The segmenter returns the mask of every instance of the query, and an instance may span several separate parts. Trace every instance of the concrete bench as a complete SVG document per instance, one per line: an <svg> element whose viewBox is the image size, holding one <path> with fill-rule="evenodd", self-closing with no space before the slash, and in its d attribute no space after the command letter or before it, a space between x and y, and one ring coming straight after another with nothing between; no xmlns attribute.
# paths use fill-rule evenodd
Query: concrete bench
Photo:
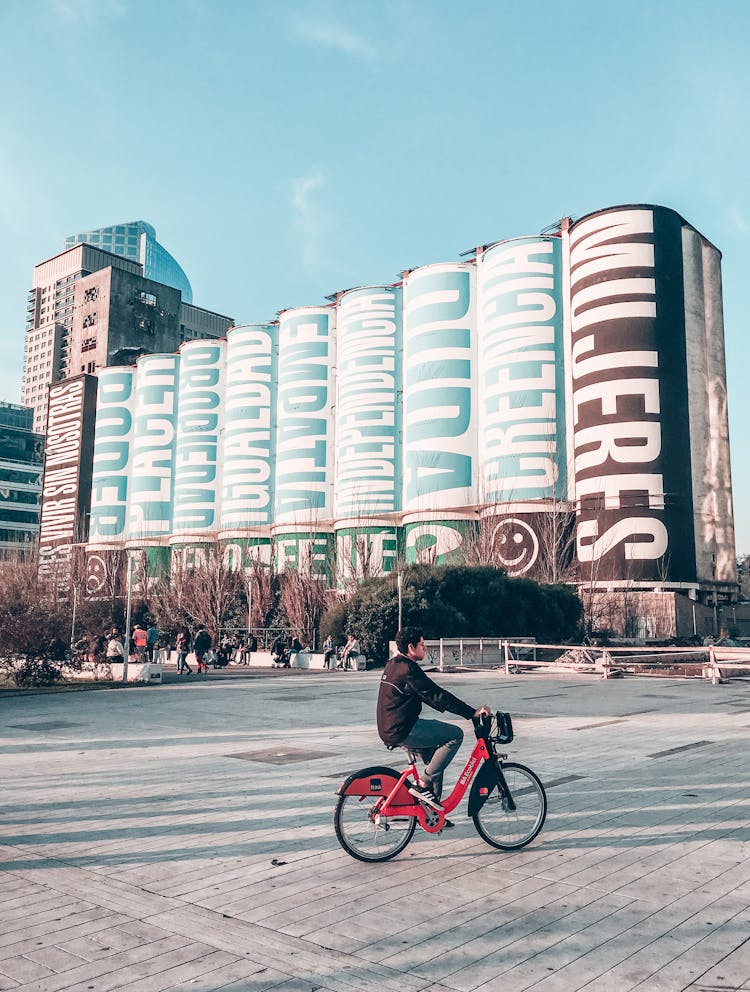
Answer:
<svg viewBox="0 0 750 992"><path fill-rule="evenodd" d="M291 667L294 668L325 671L325 654L321 652L302 651L293 656ZM274 667L271 652L267 651L257 651L252 653L250 660L250 667ZM357 666L357 670L364 670L366 666L365 658L359 658Z"/></svg>
<svg viewBox="0 0 750 992"><path fill-rule="evenodd" d="M325 670L325 653L320 653L303 651L297 653L292 660L292 667L297 668L304 669Z"/></svg>
<svg viewBox="0 0 750 992"><path fill-rule="evenodd" d="M298 652L292 659L291 667L303 669L314 669L323 670L325 666L325 655L321 653L303 652ZM250 667L273 667L273 659L270 651L257 651L252 653L250 660Z"/></svg>
<svg viewBox="0 0 750 992"><path fill-rule="evenodd" d="M272 667L273 663L272 656L270 651L256 651L251 653L249 660L249 667Z"/></svg>

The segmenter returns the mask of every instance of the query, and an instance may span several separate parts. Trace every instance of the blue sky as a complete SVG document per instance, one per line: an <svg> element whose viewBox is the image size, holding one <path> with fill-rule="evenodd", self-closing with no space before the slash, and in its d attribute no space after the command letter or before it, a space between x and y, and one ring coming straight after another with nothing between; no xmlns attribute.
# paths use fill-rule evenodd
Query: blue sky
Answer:
<svg viewBox="0 0 750 992"><path fill-rule="evenodd" d="M246 322L268 320L284 307L317 303L341 288L396 279L402 269L447 259L482 243L537 232L559 219L622 203L651 202L673 207L722 250L730 423L738 551L750 553L750 467L744 435L750 415L749 356L745 295L750 244L750 131L750 2L686 0L539 2L412 0L1 0L0 103L0 333L3 341L0 399L20 401L26 293L35 263L58 252L68 233L135 219L147 219L190 276L196 303Z"/></svg>

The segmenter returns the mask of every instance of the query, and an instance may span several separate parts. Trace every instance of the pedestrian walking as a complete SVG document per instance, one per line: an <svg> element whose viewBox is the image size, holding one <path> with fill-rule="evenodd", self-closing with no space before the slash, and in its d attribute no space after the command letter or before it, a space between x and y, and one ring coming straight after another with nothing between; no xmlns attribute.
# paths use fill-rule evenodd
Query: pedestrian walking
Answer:
<svg viewBox="0 0 750 992"><path fill-rule="evenodd" d="M154 662L154 657L158 642L158 629L152 622L147 631L147 651L149 662Z"/></svg>
<svg viewBox="0 0 750 992"><path fill-rule="evenodd" d="M192 670L187 662L187 656L190 650L190 638L187 631L184 627L183 630L178 633L176 641L177 659L177 674L182 675L183 673L192 674Z"/></svg>
<svg viewBox="0 0 750 992"><path fill-rule="evenodd" d="M147 647L147 632L139 623L134 626L133 639L137 661L141 664L145 662Z"/></svg>
<svg viewBox="0 0 750 992"><path fill-rule="evenodd" d="M198 673L203 673L207 674L208 668L205 660L207 652L211 649L212 641L211 635L209 634L204 625L199 625L194 642L194 648L198 669Z"/></svg>

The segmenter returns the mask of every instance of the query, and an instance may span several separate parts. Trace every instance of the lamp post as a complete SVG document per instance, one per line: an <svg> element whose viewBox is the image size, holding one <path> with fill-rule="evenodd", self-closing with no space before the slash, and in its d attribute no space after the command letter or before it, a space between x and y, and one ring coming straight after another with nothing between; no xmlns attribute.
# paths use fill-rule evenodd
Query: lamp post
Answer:
<svg viewBox="0 0 750 992"><path fill-rule="evenodd" d="M125 685L127 683L130 637L132 594L132 558L130 549L126 550L127 560L126 608L125 641L123 647L123 675L122 680Z"/></svg>
<svg viewBox="0 0 750 992"><path fill-rule="evenodd" d="M402 575L399 567L397 574L397 583L398 605L398 630L400 630L402 626Z"/></svg>

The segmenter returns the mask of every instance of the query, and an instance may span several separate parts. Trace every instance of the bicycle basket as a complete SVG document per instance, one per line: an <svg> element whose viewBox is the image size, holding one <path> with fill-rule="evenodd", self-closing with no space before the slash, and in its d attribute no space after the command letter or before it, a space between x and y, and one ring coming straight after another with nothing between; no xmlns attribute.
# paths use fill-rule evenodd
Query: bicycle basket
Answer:
<svg viewBox="0 0 750 992"><path fill-rule="evenodd" d="M498 711L495 715L496 725L496 734L491 737L495 743L504 744L512 743L514 736L511 717L510 713Z"/></svg>

